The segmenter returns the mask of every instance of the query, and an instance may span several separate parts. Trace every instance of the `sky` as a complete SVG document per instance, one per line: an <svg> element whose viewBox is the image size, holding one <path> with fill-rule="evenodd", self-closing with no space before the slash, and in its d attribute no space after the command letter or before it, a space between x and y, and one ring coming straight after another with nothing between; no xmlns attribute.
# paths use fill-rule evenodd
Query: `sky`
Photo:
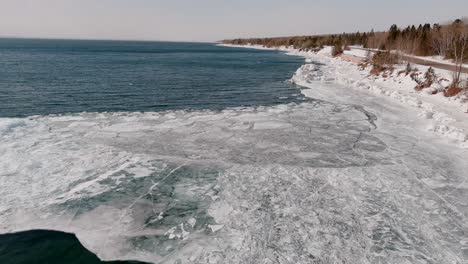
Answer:
<svg viewBox="0 0 468 264"><path fill-rule="evenodd" d="M264 37L321 34L389 29L392 24L403 26L411 24L432 23L444 22L468 15L468 0L462 0L345 0L209 0L28 0L0 0L0 36L8 37L94 39L149 40L194 41L214 41L231 38L244 37Z"/></svg>

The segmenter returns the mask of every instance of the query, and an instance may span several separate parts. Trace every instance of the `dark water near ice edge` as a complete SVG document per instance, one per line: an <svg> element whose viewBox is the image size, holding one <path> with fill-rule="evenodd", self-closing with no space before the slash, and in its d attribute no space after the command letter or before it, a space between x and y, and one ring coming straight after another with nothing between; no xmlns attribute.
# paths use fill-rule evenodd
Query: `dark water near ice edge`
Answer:
<svg viewBox="0 0 468 264"><path fill-rule="evenodd" d="M66 264L70 263L95 264L101 263L108 264L138 264L144 262L126 261L113 261L105 262L100 260L96 255L89 251L80 244L76 236L62 232L43 230L36 230L34 231L28 231L11 234L0 235L0 263L5 264Z"/></svg>
<svg viewBox="0 0 468 264"><path fill-rule="evenodd" d="M57 40L6 39L0 39L0 117L22 117L34 115L60 114L81 112L156 111L187 109L205 109L218 110L228 107L270 105L301 101L305 99L297 88L286 82L304 59L270 51L265 51L219 47L213 44L193 43Z"/></svg>

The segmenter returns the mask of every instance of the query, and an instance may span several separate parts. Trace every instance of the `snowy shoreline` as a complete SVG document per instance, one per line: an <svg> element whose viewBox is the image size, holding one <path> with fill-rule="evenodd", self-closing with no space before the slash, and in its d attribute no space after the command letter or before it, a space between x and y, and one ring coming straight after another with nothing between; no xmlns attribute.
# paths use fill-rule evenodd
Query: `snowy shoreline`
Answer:
<svg viewBox="0 0 468 264"><path fill-rule="evenodd" d="M463 148L468 148L468 125L466 121L468 110L468 103L462 101L467 99L465 94L455 97L446 97L440 92L436 94L432 93L443 88L439 83L419 92L414 89L416 84L409 75L399 74L400 71L406 69L404 64L396 65L394 72L385 78L381 76L371 76L369 67L360 70L356 60L350 62L349 57L362 59L365 55L363 50L353 49L345 52L345 58L331 56L331 47L326 47L318 52L302 51L289 47L269 48L257 45L238 45L220 44L220 46L239 48L249 48L263 50L276 50L291 55L304 57L306 63L299 68L290 80L296 84L308 88L315 86L321 82L332 82L352 88L359 92L367 92L373 95L388 97L399 103L412 108L418 112L418 116L428 121L428 130L455 141ZM435 74L447 84L451 78L451 72L440 69L435 69ZM416 64L411 64L417 68L421 76L430 67ZM304 90L304 95L310 97L315 96Z"/></svg>
<svg viewBox="0 0 468 264"><path fill-rule="evenodd" d="M403 104L395 103L395 97L374 95L381 85L399 83L388 80L371 80L352 63L328 57L325 50L318 54L306 54L306 64L297 71L292 81L308 88L301 89L303 94L314 99L263 106L225 108L221 110L173 110L157 112L88 112L0 119L0 173L3 187L0 192L0 234L39 229L62 231L75 234L82 245L105 261L131 259L153 263L319 263L462 263L468 250L467 192L468 150L457 147L460 142L425 131L427 125L440 117L438 112L422 116L418 114L423 104L408 100ZM304 56L298 51L284 50L290 54ZM294 67L302 60L294 60ZM409 86L402 80L402 88Z"/></svg>

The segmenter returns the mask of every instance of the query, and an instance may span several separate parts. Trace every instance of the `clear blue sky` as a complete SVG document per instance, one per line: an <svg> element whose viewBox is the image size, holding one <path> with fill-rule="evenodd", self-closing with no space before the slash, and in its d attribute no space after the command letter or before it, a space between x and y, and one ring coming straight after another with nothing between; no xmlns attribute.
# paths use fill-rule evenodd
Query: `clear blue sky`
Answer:
<svg viewBox="0 0 468 264"><path fill-rule="evenodd" d="M258 37L350 32L355 31L367 31L373 28L377 30L387 29L393 22L400 25L442 22L468 15L468 0L447 0L443 1L425 0L357 0L353 1L343 0L229 0L55 0L0 0L0 36L103 39L168 40L201 41L213 41L226 38L243 37Z"/></svg>

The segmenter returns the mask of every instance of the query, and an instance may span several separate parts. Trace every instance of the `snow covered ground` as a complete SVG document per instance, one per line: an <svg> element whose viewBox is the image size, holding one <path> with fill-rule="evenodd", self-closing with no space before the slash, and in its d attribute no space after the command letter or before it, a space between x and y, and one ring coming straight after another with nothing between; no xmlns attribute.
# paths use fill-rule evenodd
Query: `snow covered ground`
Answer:
<svg viewBox="0 0 468 264"><path fill-rule="evenodd" d="M364 58L368 57L368 51L360 49L350 48L350 50L344 50L343 53L347 55L350 55L362 58Z"/></svg>

